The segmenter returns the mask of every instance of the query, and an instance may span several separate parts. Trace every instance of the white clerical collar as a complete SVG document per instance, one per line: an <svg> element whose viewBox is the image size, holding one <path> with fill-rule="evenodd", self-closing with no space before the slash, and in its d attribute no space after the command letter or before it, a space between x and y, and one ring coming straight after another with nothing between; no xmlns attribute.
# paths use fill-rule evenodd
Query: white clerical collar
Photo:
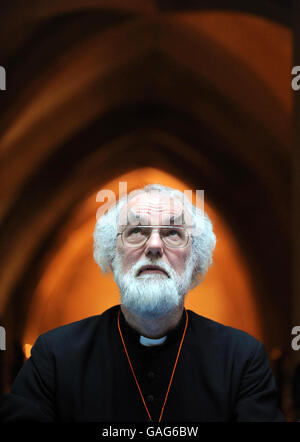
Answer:
<svg viewBox="0 0 300 442"><path fill-rule="evenodd" d="M156 339L149 338L144 336L140 335L140 343L145 346L154 346L162 344L167 338L167 336L163 336L163 337Z"/></svg>

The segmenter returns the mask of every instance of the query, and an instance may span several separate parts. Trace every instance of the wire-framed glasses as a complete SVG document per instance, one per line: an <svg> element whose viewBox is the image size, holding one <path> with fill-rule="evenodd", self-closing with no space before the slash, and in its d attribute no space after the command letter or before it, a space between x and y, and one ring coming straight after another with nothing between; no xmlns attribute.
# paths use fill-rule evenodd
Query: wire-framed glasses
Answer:
<svg viewBox="0 0 300 442"><path fill-rule="evenodd" d="M189 235L185 228L181 226L155 226L151 225L145 226L141 226L127 225L123 231L116 235L120 235L124 246L131 247L140 247L146 244L150 237L153 231L158 231L161 239L166 246L173 248L178 248L185 247L188 243L189 239Z"/></svg>

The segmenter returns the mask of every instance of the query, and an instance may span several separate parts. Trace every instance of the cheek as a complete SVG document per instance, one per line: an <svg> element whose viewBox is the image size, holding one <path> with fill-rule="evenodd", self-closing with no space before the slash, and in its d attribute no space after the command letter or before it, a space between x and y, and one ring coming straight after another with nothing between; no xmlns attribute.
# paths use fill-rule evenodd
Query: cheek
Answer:
<svg viewBox="0 0 300 442"><path fill-rule="evenodd" d="M178 250L169 255L169 261L170 263L173 267L179 274L183 273L187 261L190 255L190 250Z"/></svg>
<svg viewBox="0 0 300 442"><path fill-rule="evenodd" d="M191 255L191 247L188 248L184 250L177 250L172 253L173 254L169 256L169 261L170 263L179 274L181 274L184 272L187 261L188 263L189 258Z"/></svg>
<svg viewBox="0 0 300 442"><path fill-rule="evenodd" d="M121 257L123 270L126 272L128 270L136 263L139 258L140 254L135 250L127 250L123 248L120 248L119 251Z"/></svg>

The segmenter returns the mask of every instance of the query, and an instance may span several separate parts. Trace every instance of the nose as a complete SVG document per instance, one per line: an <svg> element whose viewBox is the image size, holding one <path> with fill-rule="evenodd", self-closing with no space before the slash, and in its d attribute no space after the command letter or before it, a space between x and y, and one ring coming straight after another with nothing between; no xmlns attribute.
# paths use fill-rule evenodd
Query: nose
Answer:
<svg viewBox="0 0 300 442"><path fill-rule="evenodd" d="M161 239L160 234L156 231L152 231L150 236L146 244L145 253L146 257L162 257L163 253L163 243Z"/></svg>

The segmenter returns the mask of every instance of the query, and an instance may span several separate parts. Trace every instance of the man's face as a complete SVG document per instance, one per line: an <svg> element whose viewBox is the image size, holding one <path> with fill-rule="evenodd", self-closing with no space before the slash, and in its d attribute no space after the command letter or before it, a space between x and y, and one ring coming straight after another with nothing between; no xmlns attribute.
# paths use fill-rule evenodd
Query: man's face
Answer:
<svg viewBox="0 0 300 442"><path fill-rule="evenodd" d="M191 285L194 264L191 253L191 237L183 247L171 247L165 244L160 235L159 231L153 228L146 243L140 246L134 247L125 244L119 234L117 240L117 254L113 264L114 275L121 292L123 304L136 313L146 316L159 316L184 302L184 297ZM181 201L177 200L170 200L169 196L164 197L146 193L138 195L129 201L128 205L124 209L127 216L122 218L129 220L129 224L135 225L158 226L172 225L182 227L190 221L189 214L185 213ZM119 230L120 234L125 229L120 226Z"/></svg>
<svg viewBox="0 0 300 442"><path fill-rule="evenodd" d="M181 275L185 267L186 262L191 252L191 242L189 241L186 247L176 248L166 247L161 238L158 231L154 231L145 245L137 248L127 247L123 243L120 236L118 236L117 250L121 254L122 258L123 271L126 273L131 267L146 258L158 263L165 263L174 269L175 272ZM155 226L156 225L170 225L172 217L176 216L182 220L181 216L183 208L179 200L172 200L168 197L157 197L154 195L144 193L137 196L130 201L125 211L127 210L127 220L138 220L139 225ZM151 274L154 276L163 275L163 271L155 270L148 271L144 270L139 276L140 278L146 274Z"/></svg>

